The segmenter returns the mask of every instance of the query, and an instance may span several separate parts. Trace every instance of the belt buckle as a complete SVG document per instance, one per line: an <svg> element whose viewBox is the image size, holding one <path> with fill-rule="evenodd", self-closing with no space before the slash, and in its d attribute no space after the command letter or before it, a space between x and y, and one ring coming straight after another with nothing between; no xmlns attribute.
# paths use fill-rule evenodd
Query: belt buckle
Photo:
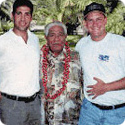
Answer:
<svg viewBox="0 0 125 125"><path fill-rule="evenodd" d="M112 109L115 109L115 105L112 105Z"/></svg>
<svg viewBox="0 0 125 125"><path fill-rule="evenodd" d="M20 96L16 96L16 101L18 101L19 97Z"/></svg>
<svg viewBox="0 0 125 125"><path fill-rule="evenodd" d="M36 92L33 96L33 98L35 98L37 94Z"/></svg>

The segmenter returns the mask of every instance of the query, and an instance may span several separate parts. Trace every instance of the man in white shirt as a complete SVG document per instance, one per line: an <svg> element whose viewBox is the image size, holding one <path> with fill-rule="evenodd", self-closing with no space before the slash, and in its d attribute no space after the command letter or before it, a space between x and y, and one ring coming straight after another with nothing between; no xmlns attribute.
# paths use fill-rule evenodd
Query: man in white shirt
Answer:
<svg viewBox="0 0 125 125"><path fill-rule="evenodd" d="M84 93L85 97L82 104L81 109L79 121L79 125L118 125L122 123L124 121L125 117L125 38L121 36L115 34L109 33L106 32L105 26L107 22L107 18L105 14L105 9L103 5L94 2L87 6L84 12L85 25L90 35L86 37L81 39L77 44L75 50L79 52L82 66L84 73Z"/></svg>
<svg viewBox="0 0 125 125"><path fill-rule="evenodd" d="M40 88L39 81L39 41L35 34L31 33L28 29L31 21L32 19L33 8L33 4L28 0L16 0L13 5L13 7L12 17L14 24L14 28L9 30L9 31L1 36L0 37L0 89L2 97L1 101L2 117L1 119L4 124L11 125L40 125L40 105L39 92Z"/></svg>

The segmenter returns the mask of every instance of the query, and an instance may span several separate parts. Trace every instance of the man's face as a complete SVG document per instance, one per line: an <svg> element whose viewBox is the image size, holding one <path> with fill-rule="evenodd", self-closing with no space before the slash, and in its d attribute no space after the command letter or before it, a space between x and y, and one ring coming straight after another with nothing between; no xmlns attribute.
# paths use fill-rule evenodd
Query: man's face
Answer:
<svg viewBox="0 0 125 125"><path fill-rule="evenodd" d="M105 32L105 26L107 22L107 18L100 12L98 11L94 11L92 12L91 12L87 15L85 23L86 23L86 28L87 28L89 33L90 33L92 39L96 39L103 38L105 35L106 30Z"/></svg>
<svg viewBox="0 0 125 125"><path fill-rule="evenodd" d="M17 31L25 31L29 28L31 20L32 20L32 17L30 12L30 8L26 6L21 6L17 8L15 14L13 15L14 25L14 30Z"/></svg>
<svg viewBox="0 0 125 125"><path fill-rule="evenodd" d="M47 37L46 36L47 42L47 43L51 51L57 55L62 51L65 44L65 40L67 36L67 35L64 34L64 31L62 27L60 26L54 26L49 29L49 33Z"/></svg>

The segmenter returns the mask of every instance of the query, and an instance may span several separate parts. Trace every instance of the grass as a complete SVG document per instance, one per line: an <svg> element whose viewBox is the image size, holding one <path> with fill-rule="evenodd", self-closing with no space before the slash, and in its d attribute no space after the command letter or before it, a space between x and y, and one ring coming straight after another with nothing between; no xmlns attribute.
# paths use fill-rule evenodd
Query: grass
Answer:
<svg viewBox="0 0 125 125"><path fill-rule="evenodd" d="M80 40L82 36L80 35L68 35L66 40L68 41L71 48L74 49L74 48L76 44L79 40L79 38ZM40 46L41 48L43 44L44 45L46 42L45 38L44 37L44 33L42 32L34 32L38 37L40 42Z"/></svg>

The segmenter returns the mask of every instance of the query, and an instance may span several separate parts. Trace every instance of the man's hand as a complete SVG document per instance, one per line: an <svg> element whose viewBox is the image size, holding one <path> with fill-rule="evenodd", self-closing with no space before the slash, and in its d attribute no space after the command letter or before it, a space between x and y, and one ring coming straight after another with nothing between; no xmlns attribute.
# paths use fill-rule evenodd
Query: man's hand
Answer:
<svg viewBox="0 0 125 125"><path fill-rule="evenodd" d="M103 94L107 92L107 90L106 83L100 79L95 77L93 79L97 81L98 82L94 85L90 85L86 87L88 88L92 88L86 92L90 94L88 94L89 96L93 95L93 98L91 99L94 99L98 96Z"/></svg>

